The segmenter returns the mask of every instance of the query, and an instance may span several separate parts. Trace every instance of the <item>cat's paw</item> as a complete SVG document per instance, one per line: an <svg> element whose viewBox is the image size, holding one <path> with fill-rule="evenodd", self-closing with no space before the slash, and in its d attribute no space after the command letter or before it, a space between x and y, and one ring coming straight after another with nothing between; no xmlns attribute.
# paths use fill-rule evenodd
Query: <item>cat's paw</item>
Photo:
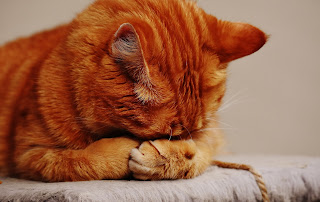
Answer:
<svg viewBox="0 0 320 202"><path fill-rule="evenodd" d="M131 158L129 162L129 167L133 174L134 178L144 180L174 179L190 178L194 177L199 174L199 169L197 168L197 164L198 154L196 144L191 140L184 141L180 140L176 141L170 141L163 139L159 140L143 142L138 149L131 149Z"/></svg>
<svg viewBox="0 0 320 202"><path fill-rule="evenodd" d="M125 137L118 137L116 138L107 138L101 139L89 145L84 151L83 155L90 163L94 173L100 176L94 179L120 179L125 178L129 176L130 172L128 165L131 150L138 147L141 143L139 141L131 138Z"/></svg>

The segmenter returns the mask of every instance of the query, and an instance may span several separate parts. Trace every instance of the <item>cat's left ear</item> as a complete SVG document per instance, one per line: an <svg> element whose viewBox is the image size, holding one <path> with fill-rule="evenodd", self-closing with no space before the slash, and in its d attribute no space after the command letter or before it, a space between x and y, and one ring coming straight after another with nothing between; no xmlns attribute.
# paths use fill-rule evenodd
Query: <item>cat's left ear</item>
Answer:
<svg viewBox="0 0 320 202"><path fill-rule="evenodd" d="M138 33L133 26L129 23L123 23L118 29L114 35L114 37L111 48L112 55L117 63L121 65L131 78L134 82L135 88L135 92L138 98L144 103L156 102L157 98L157 94L152 83L150 78L149 69L145 60Z"/></svg>
<svg viewBox="0 0 320 202"><path fill-rule="evenodd" d="M217 45L217 51L221 62L229 62L236 59L249 55L255 52L261 48L266 42L268 37L267 38L266 34L259 29L249 24L243 23L239 23L226 21L216 20L217 25L216 30L218 34L217 37L218 39L216 43Z"/></svg>

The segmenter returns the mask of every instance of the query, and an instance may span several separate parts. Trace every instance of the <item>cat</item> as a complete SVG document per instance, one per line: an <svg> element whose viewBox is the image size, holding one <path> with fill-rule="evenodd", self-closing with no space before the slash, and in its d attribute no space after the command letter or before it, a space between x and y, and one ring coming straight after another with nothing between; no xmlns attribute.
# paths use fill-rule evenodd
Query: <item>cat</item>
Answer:
<svg viewBox="0 0 320 202"><path fill-rule="evenodd" d="M81 13L70 23L25 38L21 38L0 47L0 171L2 175L47 182L113 179L124 179L132 176L136 179L145 180L178 179L194 178L204 172L224 142L222 132L218 128L216 112L221 104L226 89L227 65L230 61L252 54L258 50L266 43L267 37L261 30L249 24L224 21L206 13L194 1L184 0L97 0Z"/></svg>

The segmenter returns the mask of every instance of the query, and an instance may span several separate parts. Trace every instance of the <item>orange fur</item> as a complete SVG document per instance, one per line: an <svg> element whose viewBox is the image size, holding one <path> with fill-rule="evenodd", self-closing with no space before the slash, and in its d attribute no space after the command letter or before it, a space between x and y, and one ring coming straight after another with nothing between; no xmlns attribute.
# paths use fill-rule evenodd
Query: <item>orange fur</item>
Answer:
<svg viewBox="0 0 320 202"><path fill-rule="evenodd" d="M136 179L166 179L191 178L202 173L210 163L213 156L222 144L221 131L208 129L217 126L215 113L220 105L225 91L226 73L227 62L250 54L258 50L267 41L264 33L251 25L217 20L214 16L208 15L193 2L185 0L98 0L81 13L69 24L25 38L19 39L0 48L0 98L0 173L23 178L46 181L70 181L104 179L119 179L127 177L131 172Z"/></svg>

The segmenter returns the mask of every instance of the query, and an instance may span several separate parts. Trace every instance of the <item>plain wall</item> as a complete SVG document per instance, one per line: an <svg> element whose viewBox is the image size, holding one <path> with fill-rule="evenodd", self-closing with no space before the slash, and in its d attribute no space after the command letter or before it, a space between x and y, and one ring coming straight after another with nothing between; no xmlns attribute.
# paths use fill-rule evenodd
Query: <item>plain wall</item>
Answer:
<svg viewBox="0 0 320 202"><path fill-rule="evenodd" d="M226 109L220 112L221 118L221 128L225 128L226 137L228 141L228 147L231 152L242 153L320 155L320 89L320 22L320 1L316 0L303 1L293 0L278 1L274 0L265 1L249 0L234 1L228 0L199 0L199 5L209 13L226 20L247 22L259 27L271 36L267 44L255 54L232 62L229 67L229 75L227 95L224 100ZM24 36L69 21L88 4L93 0L30 0L26 1L16 0L0 0L0 45L19 36Z"/></svg>

